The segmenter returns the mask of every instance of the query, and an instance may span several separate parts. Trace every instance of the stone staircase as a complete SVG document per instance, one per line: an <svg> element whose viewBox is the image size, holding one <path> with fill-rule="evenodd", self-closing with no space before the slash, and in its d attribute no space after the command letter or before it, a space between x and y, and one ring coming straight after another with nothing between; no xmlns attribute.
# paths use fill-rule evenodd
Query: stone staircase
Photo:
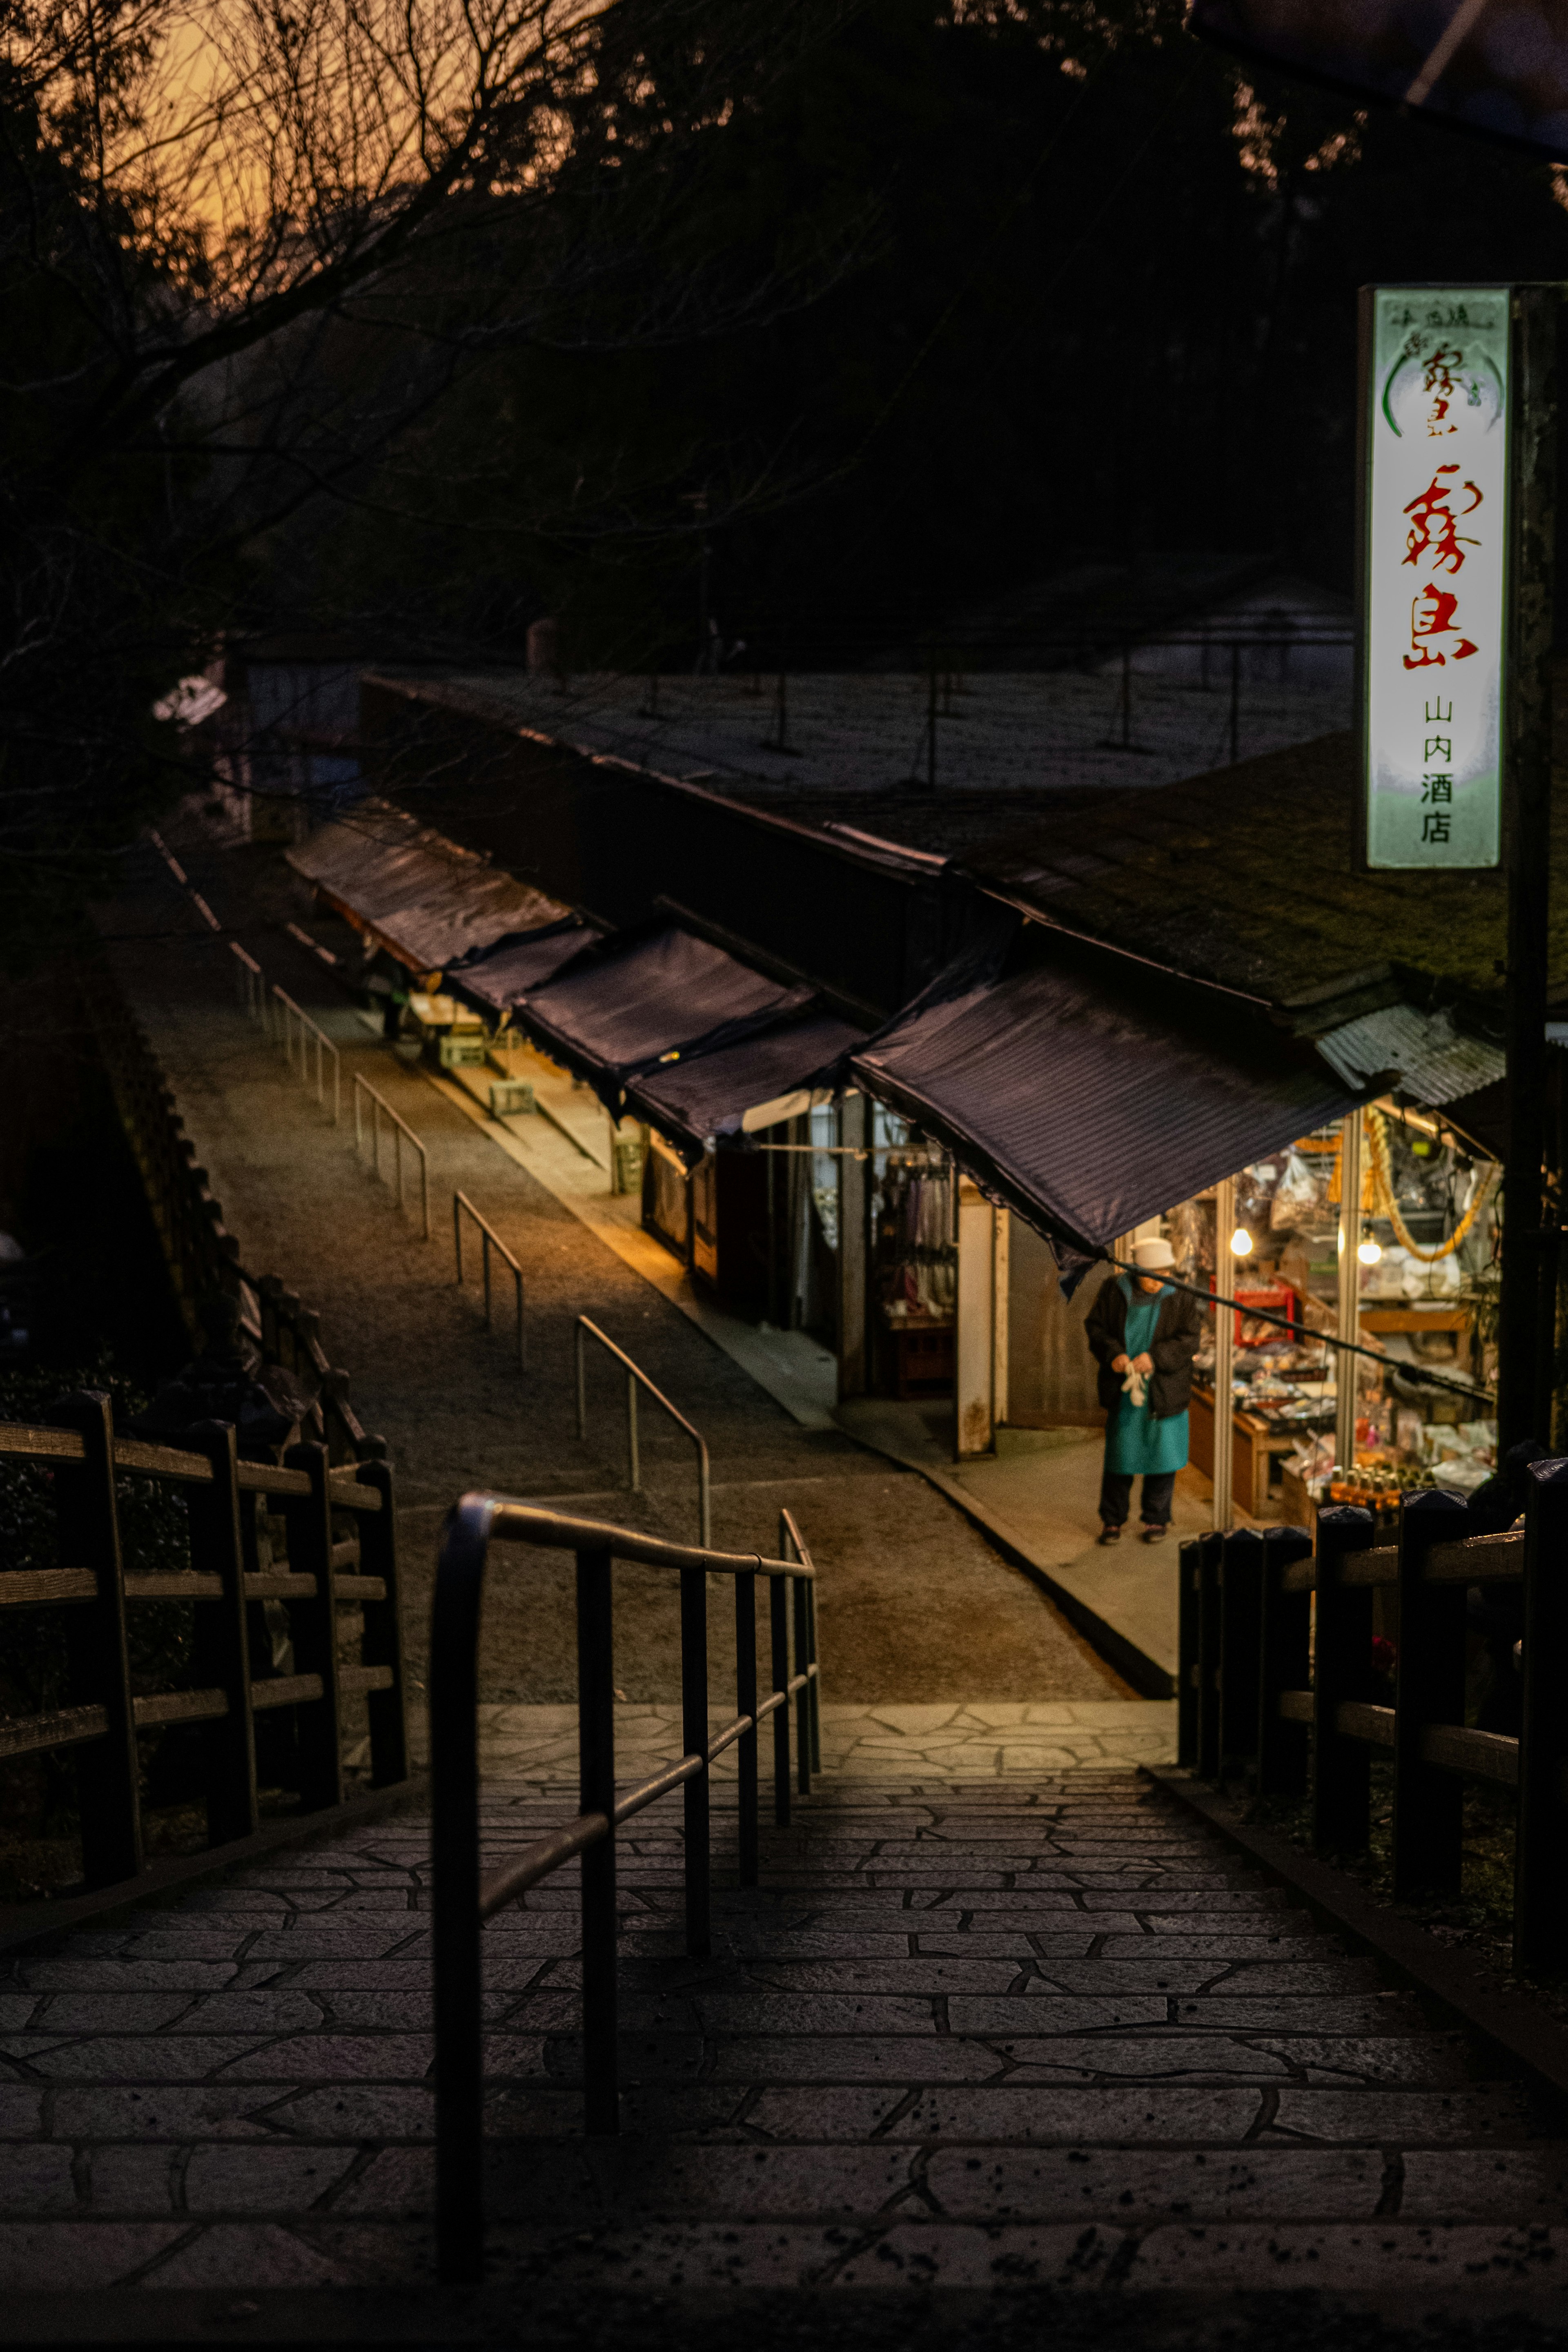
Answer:
<svg viewBox="0 0 1568 2352"><path fill-rule="evenodd" d="M719 1894L711 1958L683 1955L678 1801L643 1814L621 1841L624 2136L588 2143L579 2128L575 1889L564 1872L488 1929L493 2283L577 2309L586 2296L855 2288L1250 2290L1305 2286L1380 2295L1516 2296L1550 2284L1565 2243L1568 2157L1526 2095L1286 1905L1180 1803L1131 1771L1076 1771L1045 1781L846 1780L822 1786L794 1827L766 1835L762 1890ZM432 2279L426 1826L412 1814L280 1858L8 1962L0 1998L0 2277L9 2288L352 2288ZM487 1840L495 1857L572 1809L571 1790L496 1780L487 1785Z"/></svg>

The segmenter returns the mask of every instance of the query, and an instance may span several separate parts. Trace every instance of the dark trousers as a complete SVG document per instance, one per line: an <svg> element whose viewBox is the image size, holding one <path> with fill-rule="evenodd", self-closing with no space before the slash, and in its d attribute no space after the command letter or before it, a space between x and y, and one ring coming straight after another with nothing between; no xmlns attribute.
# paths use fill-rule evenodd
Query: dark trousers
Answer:
<svg viewBox="0 0 1568 2352"><path fill-rule="evenodd" d="M1142 1517L1143 1525L1167 1526L1171 1521L1175 1472L1145 1475L1142 1481ZM1099 1511L1105 1526L1121 1528L1128 1517L1134 1475L1116 1473L1108 1468L1103 1472Z"/></svg>

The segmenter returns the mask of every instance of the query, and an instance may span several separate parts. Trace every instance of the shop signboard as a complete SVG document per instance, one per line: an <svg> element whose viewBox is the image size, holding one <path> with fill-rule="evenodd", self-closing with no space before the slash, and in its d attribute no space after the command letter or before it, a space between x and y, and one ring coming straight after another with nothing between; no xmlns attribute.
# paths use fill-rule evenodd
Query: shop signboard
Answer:
<svg viewBox="0 0 1568 2352"><path fill-rule="evenodd" d="M1372 869L1446 870L1497 867L1500 859L1509 537L1510 294L1506 287L1374 287L1363 294L1362 346L1363 462L1361 625L1363 856Z"/></svg>

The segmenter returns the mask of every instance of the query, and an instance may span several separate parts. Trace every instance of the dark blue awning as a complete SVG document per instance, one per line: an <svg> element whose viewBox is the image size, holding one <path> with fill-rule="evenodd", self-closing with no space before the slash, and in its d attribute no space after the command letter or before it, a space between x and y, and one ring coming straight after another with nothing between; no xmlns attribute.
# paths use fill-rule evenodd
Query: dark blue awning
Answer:
<svg viewBox="0 0 1568 2352"><path fill-rule="evenodd" d="M814 1003L811 988L772 981L711 944L673 926L624 934L589 950L559 976L531 992L514 1007L513 1020L548 1055L590 1083L613 1114L619 1116L626 1084L665 1062L729 1045Z"/></svg>
<svg viewBox="0 0 1568 2352"><path fill-rule="evenodd" d="M490 1019L506 1013L531 990L541 986L579 953L598 942L603 934L573 917L529 930L513 931L447 967L446 989Z"/></svg>
<svg viewBox="0 0 1568 2352"><path fill-rule="evenodd" d="M1137 998L1103 989L1075 973L1054 968L1030 970L921 1009L893 1024L850 1060L852 1080L942 1140L976 1181L1049 1237L1089 1253L1259 1158L1350 1111L1363 1098L1321 1064L1282 1042L1251 1033L1237 1012L1223 1034L1169 1024Z"/></svg>
<svg viewBox="0 0 1568 2352"><path fill-rule="evenodd" d="M808 1109L814 1097L830 1095L835 1073L844 1055L865 1042L866 1032L831 1014L811 1011L731 1045L662 1066L629 1084L626 1092L626 1115L648 1120L692 1164L701 1158L709 1139L738 1139Z"/></svg>

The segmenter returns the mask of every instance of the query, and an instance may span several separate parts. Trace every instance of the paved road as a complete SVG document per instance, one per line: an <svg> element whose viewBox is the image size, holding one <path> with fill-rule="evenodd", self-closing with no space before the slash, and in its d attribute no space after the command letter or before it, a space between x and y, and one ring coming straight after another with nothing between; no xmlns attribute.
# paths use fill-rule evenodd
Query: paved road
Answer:
<svg viewBox="0 0 1568 2352"><path fill-rule="evenodd" d="M621 1842L624 2130L618 2143L581 2137L575 1889L563 1874L486 1931L494 2286L542 2312L589 2314L607 2292L679 2298L711 2287L868 2294L888 2288L1058 2286L1069 2296L1333 2286L1392 2295L1412 2320L1549 2287L1567 2249L1568 2151L1539 2129L1523 2094L1238 1864L1214 1832L1128 1771L955 1781L907 1767L900 1780L843 1776L765 1843L763 1889L719 1895L712 1958L683 1956L679 1815L667 1804L640 1816ZM9 1963L1 1997L1 2278L8 2288L132 2282L145 2289L412 2288L432 2274L428 1874L425 1823L404 1816ZM571 1806L566 1788L499 1777L488 1785L487 1838L499 1858Z"/></svg>
<svg viewBox="0 0 1568 2352"><path fill-rule="evenodd" d="M687 1538L694 1529L690 1445L653 1412L642 1416L646 1496L626 1494L620 1398L606 1376L588 1442L576 1439L573 1402L573 1320L585 1310L634 1355L708 1437L714 1463L713 1535L721 1546L775 1551L780 1507L793 1508L822 1569L822 1653L834 1697L871 1702L1091 1700L1131 1696L1028 1581L929 1485L834 1432L802 1428L683 1315L367 1029L331 975L283 928L306 911L277 852L218 852L170 836L194 883L269 973L321 1022L341 1046L344 1088L363 1070L428 1145L436 1234L428 1244L354 1153L351 1121L336 1127L237 1004L233 958L152 849L142 854L114 919L116 966L175 1087L181 1110L249 1265L279 1275L321 1312L327 1351L353 1372L354 1405L365 1425L388 1436L397 1474L414 1673L420 1678L429 1575L440 1515L466 1487L489 1486ZM576 1690L566 1571L511 1556L495 1585L483 1646L487 1696L499 1700L564 1701ZM453 1187L466 1190L525 1265L531 1370L520 1379L503 1337L486 1335L474 1292L458 1293L448 1222ZM675 1594L648 1571L620 1570L618 1681L631 1701L667 1699L679 1690ZM722 1611L714 1611L715 1687L732 1671Z"/></svg>

